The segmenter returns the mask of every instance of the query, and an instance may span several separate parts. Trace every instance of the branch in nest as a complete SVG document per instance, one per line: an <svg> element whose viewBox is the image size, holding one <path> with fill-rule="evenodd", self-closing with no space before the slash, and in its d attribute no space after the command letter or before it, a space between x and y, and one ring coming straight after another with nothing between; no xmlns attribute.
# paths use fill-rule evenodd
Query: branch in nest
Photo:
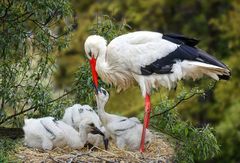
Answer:
<svg viewBox="0 0 240 163"><path fill-rule="evenodd" d="M50 158L52 161L57 162L65 162L72 163L78 161L78 159L82 160L79 158L86 156L91 158L96 159L102 162L107 162L111 163L112 161L105 159L101 157L95 156L91 154L93 152L91 151L84 153L78 153L67 155L67 161L64 159L55 158L50 155L47 157Z"/></svg>
<svg viewBox="0 0 240 163"><path fill-rule="evenodd" d="M75 159L82 156L87 155L89 155L91 153L89 152L85 153L79 153L75 155L74 156L69 158L67 162L70 163L74 162Z"/></svg>

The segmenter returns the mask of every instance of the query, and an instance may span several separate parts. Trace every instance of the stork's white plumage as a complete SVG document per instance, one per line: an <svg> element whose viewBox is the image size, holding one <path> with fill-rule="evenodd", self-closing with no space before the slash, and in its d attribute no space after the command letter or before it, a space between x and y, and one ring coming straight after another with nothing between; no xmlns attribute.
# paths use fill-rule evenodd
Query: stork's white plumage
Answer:
<svg viewBox="0 0 240 163"><path fill-rule="evenodd" d="M99 116L106 130L110 135L116 143L117 147L122 149L125 148L129 150L135 150L139 149L140 146L141 136L143 126L139 120L135 117L129 118L112 114L106 113L104 108L109 98L109 94L108 93L105 89L101 88L99 88L97 93L96 96L98 111ZM145 140L144 144L149 144L151 141L151 134L149 130L146 130L146 133Z"/></svg>
<svg viewBox="0 0 240 163"><path fill-rule="evenodd" d="M23 128L25 136L24 140L26 145L30 147L39 148L46 150L50 150L54 147L59 147L67 145L71 147L72 148L79 149L83 147L87 141L87 136L89 132L91 132L95 131L95 126L92 126L92 122L87 120L83 121L79 128L81 128L81 133L77 132L74 128L60 120L56 121L55 121L53 117L43 117L45 118L31 119L25 119L25 124Z"/></svg>
<svg viewBox="0 0 240 163"><path fill-rule="evenodd" d="M175 34L163 34L155 32L141 31L118 36L107 45L107 41L101 36L93 35L88 37L85 42L85 51L87 56L90 60L94 84L98 87L97 78L98 74L104 82L115 85L119 90L126 89L135 81L139 84L142 94L145 98L145 113L143 135L144 140L144 133L145 127L148 127L150 112L150 94L152 88L157 88L161 86L169 88L174 88L178 80L189 78L196 79L206 75L216 80L223 79L229 79L230 75L230 72L227 66L205 52L196 47L199 41L195 39ZM143 151L143 140L140 151Z"/></svg>
<svg viewBox="0 0 240 163"><path fill-rule="evenodd" d="M89 133L88 135L87 142L95 146L100 146L104 145L105 147L105 149L107 149L108 143L108 136L98 116L94 110L89 105L85 105L75 104L74 105L66 109L63 117L63 121L68 124L74 127L77 131L81 132L81 130L79 127L82 123L83 121L88 120L90 121L101 131L102 135L98 133L97 134Z"/></svg>

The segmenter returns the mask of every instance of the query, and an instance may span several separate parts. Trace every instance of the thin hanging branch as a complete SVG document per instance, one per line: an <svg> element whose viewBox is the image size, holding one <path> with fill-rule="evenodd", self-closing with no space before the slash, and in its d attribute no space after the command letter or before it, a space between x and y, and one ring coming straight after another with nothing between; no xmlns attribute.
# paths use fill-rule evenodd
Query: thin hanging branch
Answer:
<svg viewBox="0 0 240 163"><path fill-rule="evenodd" d="M15 117L25 113L26 112L31 111L29 110L33 110L39 107L46 105L48 105L63 98L64 97L70 94L81 87L81 85L77 85L76 87L62 95L63 96L59 96L58 98L52 100L47 103L42 104L33 106L30 106L28 109L22 110L19 112L15 114L9 116L0 121L0 125ZM82 74L81 74L80 78L84 75Z"/></svg>
<svg viewBox="0 0 240 163"><path fill-rule="evenodd" d="M159 113L152 115L151 118L158 116L159 116L168 112L174 109L180 104L185 101L189 100L190 99L196 95L202 95L206 92L210 90L213 90L215 87L217 82L214 82L213 86L211 86L208 90L199 92L195 92L189 96L187 97L185 97L181 99L169 108Z"/></svg>
<svg viewBox="0 0 240 163"><path fill-rule="evenodd" d="M159 113L152 115L151 118L158 116L159 116L168 112L175 108L180 104L185 101L189 100L190 99L196 95L201 95L205 93L203 92L196 92L191 95L185 98L180 99L180 100L169 108Z"/></svg>
<svg viewBox="0 0 240 163"><path fill-rule="evenodd" d="M54 102L59 100L73 92L75 90L76 90L76 88L67 92L61 96L57 98L52 100L47 103L42 104L29 107L30 108L21 111L17 113L7 117L4 119L0 121L0 125L11 119L24 113L37 108L45 105L48 105Z"/></svg>
<svg viewBox="0 0 240 163"><path fill-rule="evenodd" d="M151 124L151 127L169 136L176 140L177 140L182 143L184 141L182 140L181 139L166 131L162 129L157 127L157 126Z"/></svg>

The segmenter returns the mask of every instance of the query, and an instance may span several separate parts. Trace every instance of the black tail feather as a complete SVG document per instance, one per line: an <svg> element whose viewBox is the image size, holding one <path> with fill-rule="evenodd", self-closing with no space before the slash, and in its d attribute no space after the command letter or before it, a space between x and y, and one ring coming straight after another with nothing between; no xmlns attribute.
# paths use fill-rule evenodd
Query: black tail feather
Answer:
<svg viewBox="0 0 240 163"><path fill-rule="evenodd" d="M163 37L162 38L175 43L178 44L185 44L193 47L198 44L200 40L194 38L186 37L187 36L171 33L167 34L163 34Z"/></svg>
<svg viewBox="0 0 240 163"><path fill-rule="evenodd" d="M214 57L199 49L194 47L189 46L184 44L185 45L180 45L176 50L170 53L166 56L159 59L158 59L150 64L145 66L146 67L141 67L141 71L142 75L151 75L152 73L161 74L167 74L172 73L172 67L175 62L176 64L176 60L180 60L182 61L184 60L201 62L220 67L226 69L228 69L228 67L224 64L218 60ZM229 79L228 75L223 75L219 77L221 78L219 79L225 79L225 80Z"/></svg>
<svg viewBox="0 0 240 163"><path fill-rule="evenodd" d="M228 67L223 63L217 59L213 56L212 56L201 50L197 48L198 56L200 58L206 63L207 63L223 68L228 69Z"/></svg>
<svg viewBox="0 0 240 163"><path fill-rule="evenodd" d="M229 75L218 75L219 79L225 80L229 80L231 76L231 74Z"/></svg>

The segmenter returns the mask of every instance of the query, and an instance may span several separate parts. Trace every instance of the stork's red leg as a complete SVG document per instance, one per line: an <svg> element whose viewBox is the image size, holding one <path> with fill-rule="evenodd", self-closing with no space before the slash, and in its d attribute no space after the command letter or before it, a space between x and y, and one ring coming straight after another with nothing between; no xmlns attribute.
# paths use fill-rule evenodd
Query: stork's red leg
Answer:
<svg viewBox="0 0 240 163"><path fill-rule="evenodd" d="M150 127L149 126L150 120L151 106L150 95L147 94L145 98L145 112L147 115L146 121L147 120L146 124L146 128Z"/></svg>
<svg viewBox="0 0 240 163"><path fill-rule="evenodd" d="M145 140L146 129L148 128L149 124L150 117L151 107L150 99L150 95L146 94L145 99L145 106L144 121L142 133L140 148L140 152L144 152L144 148Z"/></svg>

